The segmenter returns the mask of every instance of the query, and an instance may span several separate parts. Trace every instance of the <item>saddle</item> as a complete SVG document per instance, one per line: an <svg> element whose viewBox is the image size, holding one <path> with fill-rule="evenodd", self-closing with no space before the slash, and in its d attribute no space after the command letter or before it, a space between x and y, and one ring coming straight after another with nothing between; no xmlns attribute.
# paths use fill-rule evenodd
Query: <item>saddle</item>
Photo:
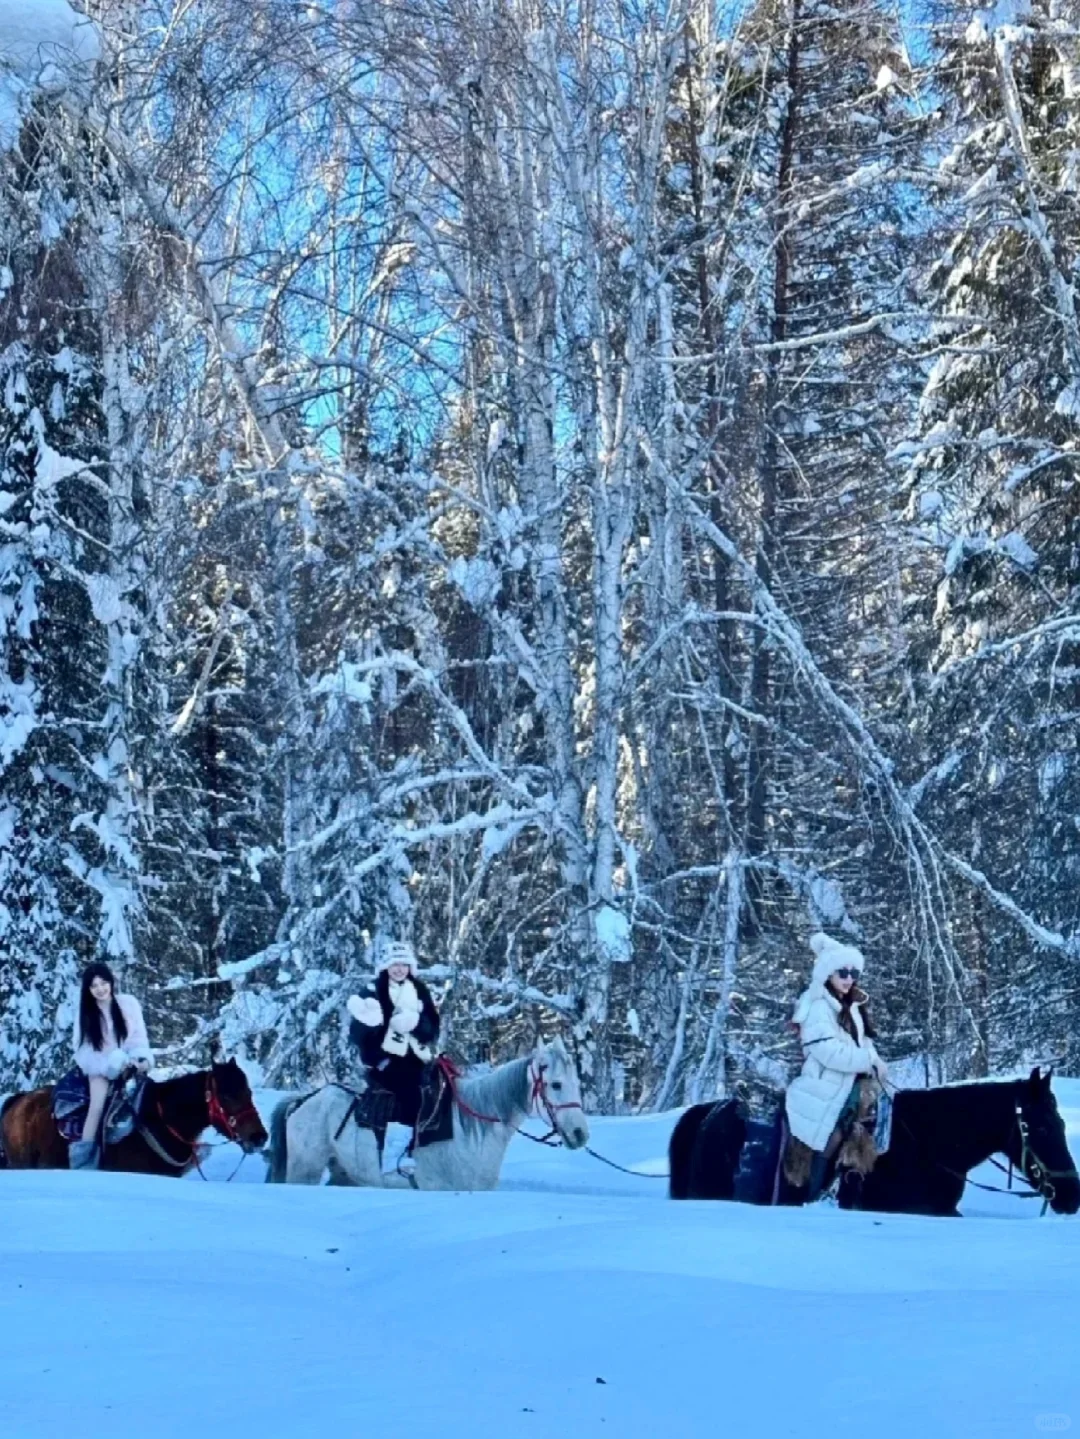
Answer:
<svg viewBox="0 0 1080 1439"><path fill-rule="evenodd" d="M782 1168L784 1179L795 1189L809 1188L808 1199L814 1199L828 1186L837 1173L848 1173L864 1177L872 1171L878 1158L887 1151L891 1134L892 1100L876 1082L865 1076L855 1082L823 1153L817 1153L787 1131L785 1118Z"/></svg>
<svg viewBox="0 0 1080 1439"><path fill-rule="evenodd" d="M148 1078L141 1074L112 1082L102 1121L100 1134L103 1147L115 1145L132 1134L139 1120ZM89 1084L85 1075L77 1068L65 1073L54 1087L52 1101L52 1115L61 1136L67 1142L80 1139L89 1105Z"/></svg>
<svg viewBox="0 0 1080 1439"><path fill-rule="evenodd" d="M380 1155L384 1147L387 1128L390 1123L404 1123L413 1129L413 1134L406 1152L452 1138L453 1128L453 1094L450 1077L444 1057L440 1057L425 1067L420 1080L420 1111L414 1125L407 1113L403 1113L399 1096L391 1090L379 1085L377 1072L369 1071L369 1086L363 1090L347 1090L351 1095L350 1105L335 1134L337 1140L350 1120L359 1127L374 1132Z"/></svg>

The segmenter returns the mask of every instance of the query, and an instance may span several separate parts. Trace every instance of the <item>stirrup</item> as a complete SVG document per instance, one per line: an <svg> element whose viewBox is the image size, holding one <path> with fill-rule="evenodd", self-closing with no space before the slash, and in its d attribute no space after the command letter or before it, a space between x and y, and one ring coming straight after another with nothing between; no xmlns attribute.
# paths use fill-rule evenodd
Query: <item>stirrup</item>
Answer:
<svg viewBox="0 0 1080 1439"><path fill-rule="evenodd" d="M68 1148L69 1168L73 1170L84 1169L98 1169L100 1164L100 1158L97 1141L76 1140L69 1142Z"/></svg>

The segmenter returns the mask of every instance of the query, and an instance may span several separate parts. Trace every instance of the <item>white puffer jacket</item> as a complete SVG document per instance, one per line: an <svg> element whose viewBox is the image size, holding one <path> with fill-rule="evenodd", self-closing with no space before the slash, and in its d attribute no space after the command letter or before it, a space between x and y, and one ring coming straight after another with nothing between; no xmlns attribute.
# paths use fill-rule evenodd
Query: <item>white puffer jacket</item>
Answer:
<svg viewBox="0 0 1080 1439"><path fill-rule="evenodd" d="M816 956L811 981L796 1005L792 1020L799 1028L804 1057L803 1069L787 1088L786 1109L791 1134L817 1152L823 1151L835 1127L857 1076L871 1073L880 1059L872 1040L867 1037L859 1004L851 1003L850 1012L858 1038L854 1040L840 1022L841 1003L825 985L830 975L843 966L863 972L865 962L860 952L823 934L814 934L810 944Z"/></svg>

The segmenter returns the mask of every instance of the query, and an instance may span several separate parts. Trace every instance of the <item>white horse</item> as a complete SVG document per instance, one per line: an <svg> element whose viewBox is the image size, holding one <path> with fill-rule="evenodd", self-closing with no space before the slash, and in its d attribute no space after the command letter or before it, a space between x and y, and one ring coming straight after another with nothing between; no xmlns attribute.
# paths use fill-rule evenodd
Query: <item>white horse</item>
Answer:
<svg viewBox="0 0 1080 1439"><path fill-rule="evenodd" d="M421 1190L483 1190L496 1188L506 1150L521 1124L533 1114L547 1120L569 1149L579 1149L588 1143L589 1128L581 1103L580 1082L572 1060L560 1038L526 1056L479 1075L458 1077L454 1086L452 1138L416 1148L412 1183ZM319 1184L328 1166L339 1181L364 1186L399 1188L411 1183L402 1174L383 1174L380 1153L373 1131L358 1126L349 1114L353 1094L331 1083L302 1098L279 1102L271 1119L267 1183Z"/></svg>

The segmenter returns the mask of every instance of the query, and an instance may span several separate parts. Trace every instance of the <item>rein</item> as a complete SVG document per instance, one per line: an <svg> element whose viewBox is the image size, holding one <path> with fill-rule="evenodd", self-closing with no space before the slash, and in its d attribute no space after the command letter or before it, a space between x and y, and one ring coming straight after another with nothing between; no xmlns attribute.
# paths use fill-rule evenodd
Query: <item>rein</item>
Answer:
<svg viewBox="0 0 1080 1439"><path fill-rule="evenodd" d="M576 1101L556 1104L550 1098L544 1076L547 1064L538 1064L534 1070L531 1059L529 1066L530 1087L529 1111L542 1110L552 1128L543 1136L535 1136L520 1128L515 1131L520 1137L549 1148L563 1148L555 1116L559 1113L574 1109L583 1110L581 1103ZM449 1083L454 1101L463 1113L481 1122L494 1124L507 1122L495 1116L483 1115L471 1108L461 1097L456 1084L462 1073L447 1056L439 1056L437 1063ZM584 1151L600 1162L614 1169L637 1178L667 1180L668 1174L643 1174L612 1161L588 1146L584 1146Z"/></svg>
<svg viewBox="0 0 1080 1439"><path fill-rule="evenodd" d="M189 1150L185 1158L178 1160L169 1155L147 1126L140 1124L137 1129L144 1141L158 1157L176 1169L185 1169L193 1164L203 1181L208 1182L202 1167L202 1159L198 1135L190 1140L166 1120L162 1107L160 1094L156 1098L157 1116L166 1133ZM223 1135L227 1143L239 1143L238 1128L243 1120L259 1117L253 1102L243 1105L235 1115L230 1115L222 1106L212 1071L207 1080L204 1093L207 1110L207 1122ZM247 1156L245 1152L227 1182L231 1182Z"/></svg>
<svg viewBox="0 0 1080 1439"><path fill-rule="evenodd" d="M1051 1180L1074 1177L1069 1171L1051 1170L1041 1162L1029 1141L1030 1130L1019 1102L1014 1100L1015 1119L1021 1142L1020 1176L1031 1189L1026 1194L1012 1188L1014 1166L1011 1160L1006 1168L992 1155L988 1156L989 1162L1008 1177L1008 1186L993 1185L971 1179L967 1173L958 1171L938 1159L930 1159L933 1166L983 1192L1006 1195L1021 1200L1043 1199L1040 1217L1044 1216L1057 1193ZM918 1146L918 1138L905 1121L899 1118L900 1125Z"/></svg>
<svg viewBox="0 0 1080 1439"><path fill-rule="evenodd" d="M558 1133L556 1114L563 1111L583 1108L579 1101L554 1104L547 1093L547 1085L543 1075L548 1065L540 1063L534 1071L531 1059L529 1063L530 1092L527 1112L531 1113L534 1108L542 1108L551 1126L549 1133L542 1137L534 1136L515 1126L515 1132L525 1138L548 1147L559 1147L552 1141ZM485 1115L472 1108L461 1096L458 1085L462 1072L447 1055L439 1055L436 1063L449 1085L454 1102L462 1113L482 1123L503 1124L508 1122L497 1116Z"/></svg>

